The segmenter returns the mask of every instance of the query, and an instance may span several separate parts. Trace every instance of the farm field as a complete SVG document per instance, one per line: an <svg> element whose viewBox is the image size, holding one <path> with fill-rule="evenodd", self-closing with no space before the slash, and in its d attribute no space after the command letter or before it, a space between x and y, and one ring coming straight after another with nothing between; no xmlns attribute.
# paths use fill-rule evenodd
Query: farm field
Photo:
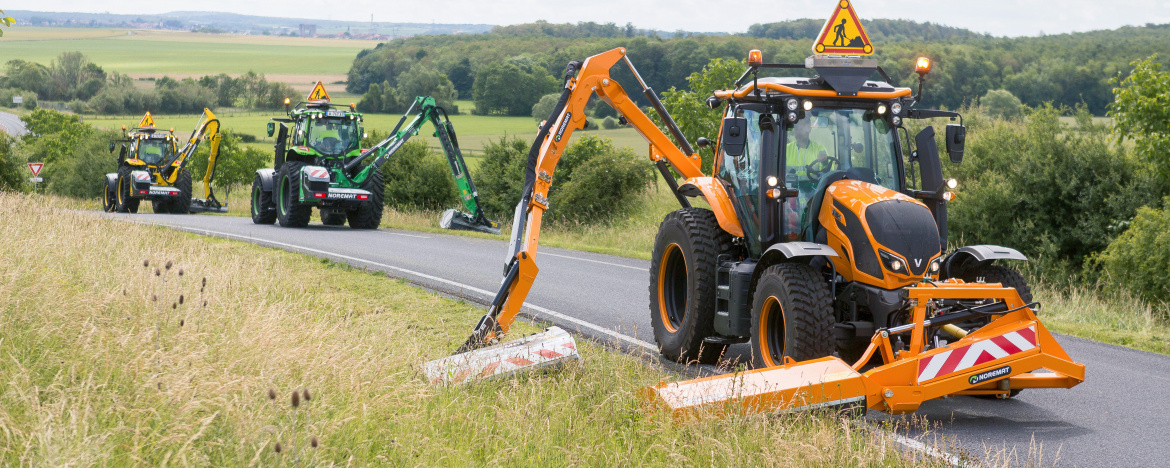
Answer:
<svg viewBox="0 0 1170 468"><path fill-rule="evenodd" d="M168 76L179 78L224 73L236 75L252 70L266 75L269 80L287 82L297 88L308 90L316 80L329 82L342 81L359 50L375 47L376 41L196 33L179 31L32 27L8 29L0 40L0 63L20 59L47 64L63 52L79 51L107 71L116 71L137 78Z"/></svg>
<svg viewBox="0 0 1170 468"><path fill-rule="evenodd" d="M460 144L469 165L475 165L484 146L490 141L499 139L506 135L518 137L526 141L533 141L537 135L536 122L530 117L482 116L465 113L474 106L470 101L458 101L459 108L464 113L450 116ZM284 116L284 112L241 112L228 111L217 114L224 128L232 132L253 135L268 148L274 140L266 136L266 126L272 117ZM610 130L596 130L574 133L573 138L579 138L583 135L592 135L613 140L615 145L629 147L637 154L644 154L647 148L645 141L633 128L619 128ZM103 129L119 129L122 125L133 126L141 119L142 115L124 116L84 116L85 121ZM388 114L364 114L365 129L385 133L393 129L402 115ZM197 120L198 115L154 115L155 120L160 128L175 127L177 133L190 132L189 126ZM438 139L431 136L432 128L424 127L424 131L412 139L422 139L435 149L439 148ZM345 102L338 97L333 102Z"/></svg>

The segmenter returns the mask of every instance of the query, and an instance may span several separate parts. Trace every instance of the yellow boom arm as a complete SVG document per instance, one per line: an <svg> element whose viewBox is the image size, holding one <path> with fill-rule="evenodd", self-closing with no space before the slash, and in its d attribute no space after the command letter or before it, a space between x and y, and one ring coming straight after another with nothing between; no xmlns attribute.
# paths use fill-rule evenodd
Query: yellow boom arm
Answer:
<svg viewBox="0 0 1170 468"><path fill-rule="evenodd" d="M564 91L552 114L542 127L530 151L523 194L514 216L510 257L505 268L505 279L488 312L481 320L473 334L458 352L463 352L490 344L506 333L519 312L539 270L535 262L543 213L549 208L547 197L556 166L574 131L583 128L586 122L585 107L594 94L618 111L649 143L649 156L658 166L673 189L675 182L665 165L666 161L690 183L701 189L713 206L721 203L711 198L729 200L721 184L713 184L701 172L699 155L695 153L662 107L653 91L647 87L626 56L626 48L615 49L590 57L582 63L572 62L566 71ZM623 59L629 67L684 150L675 145L630 98L620 85L610 76L610 69ZM722 205L728 207L719 218L722 226L738 229L739 223L729 205ZM680 203L688 203L680 195Z"/></svg>
<svg viewBox="0 0 1170 468"><path fill-rule="evenodd" d="M211 187L211 180L213 179L218 160L221 138L219 131L220 123L218 119L210 110L206 108L183 148L179 151L175 164L180 168L184 166L188 157L192 155L204 139L208 139L210 144L208 162L203 181L203 197L197 197L193 204L197 207L217 209L223 207L214 197ZM175 170L172 179L176 177L179 171Z"/></svg>

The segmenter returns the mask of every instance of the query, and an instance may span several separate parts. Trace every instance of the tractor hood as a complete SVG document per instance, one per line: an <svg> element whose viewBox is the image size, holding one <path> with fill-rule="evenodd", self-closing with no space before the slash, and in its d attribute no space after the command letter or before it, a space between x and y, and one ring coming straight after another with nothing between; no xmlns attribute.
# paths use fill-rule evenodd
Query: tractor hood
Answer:
<svg viewBox="0 0 1170 468"><path fill-rule="evenodd" d="M895 289L920 281L924 276L937 271L937 263L941 257L939 232L932 213L923 203L899 192L874 184L857 180L842 180L828 185L818 218L826 236L825 242L838 253L839 257L833 258L837 271L849 281L856 281L885 289Z"/></svg>

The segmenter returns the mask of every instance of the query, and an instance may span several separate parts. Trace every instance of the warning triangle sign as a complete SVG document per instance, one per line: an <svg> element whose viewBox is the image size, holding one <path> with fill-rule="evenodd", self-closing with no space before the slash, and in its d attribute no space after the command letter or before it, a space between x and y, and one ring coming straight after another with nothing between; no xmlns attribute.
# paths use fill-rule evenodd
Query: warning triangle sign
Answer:
<svg viewBox="0 0 1170 468"><path fill-rule="evenodd" d="M330 98L321 81L318 81L309 96L307 100L310 101L330 101Z"/></svg>
<svg viewBox="0 0 1170 468"><path fill-rule="evenodd" d="M44 163L36 162L34 163L27 163L28 166L32 172L34 177L38 177L40 172L44 165Z"/></svg>
<svg viewBox="0 0 1170 468"><path fill-rule="evenodd" d="M139 125L140 128L152 128L156 127L155 121L153 119L149 111L144 116Z"/></svg>
<svg viewBox="0 0 1170 468"><path fill-rule="evenodd" d="M821 55L873 55L874 49L850 1L846 0L840 0L824 26L817 40L812 47L814 53Z"/></svg>

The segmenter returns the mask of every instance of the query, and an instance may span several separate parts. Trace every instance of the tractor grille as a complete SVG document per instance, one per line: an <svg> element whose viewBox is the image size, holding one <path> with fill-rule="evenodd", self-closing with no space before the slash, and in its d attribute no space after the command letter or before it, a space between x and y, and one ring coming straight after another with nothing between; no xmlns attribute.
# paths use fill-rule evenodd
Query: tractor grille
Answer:
<svg viewBox="0 0 1170 468"><path fill-rule="evenodd" d="M922 275L928 266L931 258L940 252L940 240L937 226L929 209L915 203L898 200L890 200L881 202L868 206L865 211L866 222L875 240L883 246L906 259L910 273L915 276Z"/></svg>

